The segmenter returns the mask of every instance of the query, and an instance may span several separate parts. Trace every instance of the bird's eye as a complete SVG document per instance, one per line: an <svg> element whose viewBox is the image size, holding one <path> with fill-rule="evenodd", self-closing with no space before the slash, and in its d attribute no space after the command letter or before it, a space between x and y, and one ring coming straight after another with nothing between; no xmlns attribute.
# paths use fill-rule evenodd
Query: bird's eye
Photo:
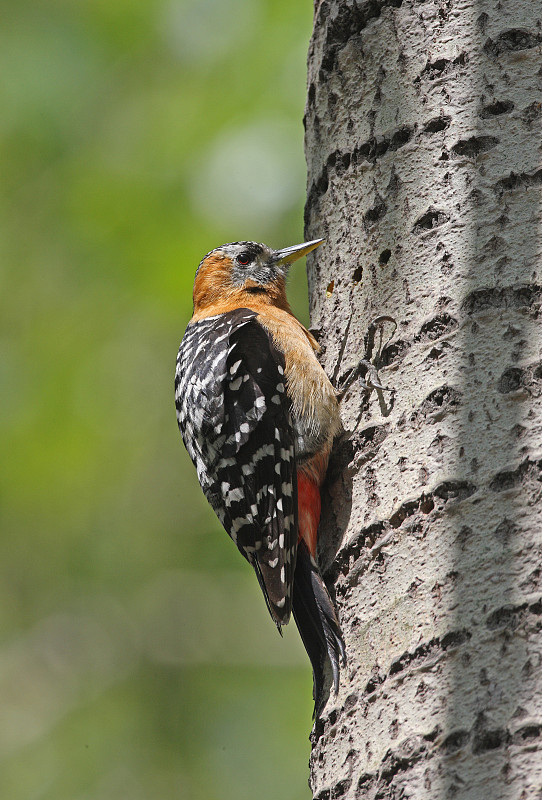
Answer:
<svg viewBox="0 0 542 800"><path fill-rule="evenodd" d="M249 253L245 252L241 252L237 257L237 261L241 266L245 266L249 264L250 263L252 259Z"/></svg>

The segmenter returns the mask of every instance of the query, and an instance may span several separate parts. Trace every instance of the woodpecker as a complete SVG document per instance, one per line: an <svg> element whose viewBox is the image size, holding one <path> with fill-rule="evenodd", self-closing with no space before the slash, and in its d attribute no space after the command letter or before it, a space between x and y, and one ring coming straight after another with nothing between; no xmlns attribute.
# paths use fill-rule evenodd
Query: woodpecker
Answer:
<svg viewBox="0 0 542 800"><path fill-rule="evenodd" d="M323 238L278 250L261 243L246 241L225 244L209 252L198 265L193 288L193 314L182 339L176 363L175 390L177 421L187 450L195 466L204 493L231 539L254 569L271 616L280 631L292 612L313 668L313 692L316 712L322 700L326 659L330 660L334 690L338 692L340 663L345 661L345 645L335 609L317 564L317 539L321 508L320 488L325 476L334 439L342 431L337 394L314 354L320 349L315 339L294 315L286 297L286 275L290 264L322 244Z"/></svg>

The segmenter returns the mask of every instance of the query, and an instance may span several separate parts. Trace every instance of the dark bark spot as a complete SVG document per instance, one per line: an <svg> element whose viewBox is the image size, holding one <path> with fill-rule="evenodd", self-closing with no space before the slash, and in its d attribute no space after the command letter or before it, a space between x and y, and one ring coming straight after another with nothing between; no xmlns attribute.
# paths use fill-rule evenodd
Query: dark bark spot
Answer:
<svg viewBox="0 0 542 800"><path fill-rule="evenodd" d="M395 529L399 527L404 521L406 519L413 516L419 511L426 515L434 508L434 502L432 496L423 494L420 497L414 500L403 503L389 519L389 524Z"/></svg>
<svg viewBox="0 0 542 800"><path fill-rule="evenodd" d="M493 256L497 253L507 249L507 241L503 237L494 235L483 245L484 252Z"/></svg>
<svg viewBox="0 0 542 800"><path fill-rule="evenodd" d="M533 461L526 459L514 470L507 470L497 473L490 483L490 489L496 492L505 491L514 488L528 480L542 481L542 460L538 461Z"/></svg>
<svg viewBox="0 0 542 800"><path fill-rule="evenodd" d="M474 158L480 154L488 151L499 145L499 138L491 136L473 136L468 139L459 141L450 149L453 155L460 157Z"/></svg>
<svg viewBox="0 0 542 800"><path fill-rule="evenodd" d="M319 197L325 194L327 191L329 184L328 174L325 170L319 177L314 186L315 193Z"/></svg>
<svg viewBox="0 0 542 800"><path fill-rule="evenodd" d="M515 424L512 428L510 432L512 436L516 439L521 439L524 435L526 431L526 427L520 424Z"/></svg>
<svg viewBox="0 0 542 800"><path fill-rule="evenodd" d="M377 687L383 681L376 676L370 679L367 683L365 689L365 694L371 694L375 691Z"/></svg>
<svg viewBox="0 0 542 800"><path fill-rule="evenodd" d="M427 62L425 69L427 71L437 73L442 73L450 62L451 61L443 58L437 60L433 62Z"/></svg>
<svg viewBox="0 0 542 800"><path fill-rule="evenodd" d="M515 731L511 738L512 743L516 745L522 745L530 743L540 738L542 731L542 724L533 723L524 726Z"/></svg>
<svg viewBox="0 0 542 800"><path fill-rule="evenodd" d="M460 630L452 631L444 635L441 640L441 645L444 650L446 650L457 647L463 644L467 641L471 639L471 633L466 629L462 629Z"/></svg>
<svg viewBox="0 0 542 800"><path fill-rule="evenodd" d="M369 226L378 222L387 212L387 208L385 204L381 198L378 198L374 206L367 211L363 216L363 219L366 225Z"/></svg>
<svg viewBox="0 0 542 800"><path fill-rule="evenodd" d="M447 502L451 500L457 500L461 501L471 496L477 491L477 487L472 483L465 481L445 481L437 486L434 491L434 495Z"/></svg>
<svg viewBox="0 0 542 800"><path fill-rule="evenodd" d="M468 294L462 305L462 310L468 314L476 314L491 309L514 308L530 308L536 303L540 303L542 296L542 287L534 284L522 284L503 288L491 287L478 289Z"/></svg>
<svg viewBox="0 0 542 800"><path fill-rule="evenodd" d="M448 128L451 121L451 117L446 115L442 115L432 119L425 123L423 127L423 131L427 133L436 133L444 130Z"/></svg>
<svg viewBox="0 0 542 800"><path fill-rule="evenodd" d="M320 175L313 182L308 193L306 209L311 207L328 189L330 173L333 172L340 176L353 164L357 164L367 160L374 162L378 158L382 156L390 149L397 150L409 141L415 130L406 126L402 126L389 137L372 137L357 147L351 152L335 151L329 155Z"/></svg>
<svg viewBox="0 0 542 800"><path fill-rule="evenodd" d="M427 694L427 684L422 680L421 680L416 690L416 697L421 698L419 699L424 700Z"/></svg>
<svg viewBox="0 0 542 800"><path fill-rule="evenodd" d="M349 789L352 783L351 779L345 778L337 783L331 790L331 796L332 800L339 800L345 796Z"/></svg>
<svg viewBox="0 0 542 800"><path fill-rule="evenodd" d="M441 731L440 725L436 725L430 732L424 735L424 740L431 742L435 742ZM418 690L417 693L418 695Z"/></svg>
<svg viewBox="0 0 542 800"><path fill-rule="evenodd" d="M481 118L485 119L511 112L514 107L514 103L509 100L496 100L491 103L483 106L479 114Z"/></svg>
<svg viewBox="0 0 542 800"><path fill-rule="evenodd" d="M330 583L336 583L338 576L341 574L347 576L352 570L352 563L355 565L363 551L369 548L390 529L384 521L379 521L361 529L352 542L348 546L341 550L325 577L329 577ZM336 591L339 593L344 593L343 588L339 586Z"/></svg>
<svg viewBox="0 0 542 800"><path fill-rule="evenodd" d="M506 729L494 729L492 730L482 730L475 733L473 738L472 753L477 754L500 748L507 742L508 736Z"/></svg>
<svg viewBox="0 0 542 800"><path fill-rule="evenodd" d="M413 735L402 742L396 751L388 750L382 761L379 777L381 783L389 785L393 779L398 773L403 772L413 767L423 756L427 750L427 746L424 741L423 737L419 735Z"/></svg>
<svg viewBox="0 0 542 800"><path fill-rule="evenodd" d="M518 529L514 522L505 518L495 527L494 535L499 542L504 546L508 546L509 543L512 537L517 533Z"/></svg>
<svg viewBox="0 0 542 800"><path fill-rule="evenodd" d="M375 158L384 155L390 147L390 140L386 138L375 139Z"/></svg>
<svg viewBox="0 0 542 800"><path fill-rule="evenodd" d="M441 268L444 274L449 274L453 271L454 267L453 261L451 259L451 254L445 251L441 258Z"/></svg>
<svg viewBox="0 0 542 800"><path fill-rule="evenodd" d="M542 113L542 102L538 101L535 101L529 105L522 111L521 116L522 121L527 125L529 125L534 121L539 118Z"/></svg>
<svg viewBox="0 0 542 800"><path fill-rule="evenodd" d="M413 232L417 235L424 233L425 231L434 229L449 221L450 217L444 212L430 207L415 223L413 227Z"/></svg>
<svg viewBox="0 0 542 800"><path fill-rule="evenodd" d="M408 142L413 134L413 129L403 126L396 131L389 137L384 136L376 137L372 137L358 146L352 153L352 160L355 163L361 163L366 160L373 161L384 155L389 149L393 151L398 149Z"/></svg>
<svg viewBox="0 0 542 800"><path fill-rule="evenodd" d="M413 128L407 126L403 126L392 135L390 142L390 150L396 150L405 145L412 137L414 132Z"/></svg>
<svg viewBox="0 0 542 800"><path fill-rule="evenodd" d="M468 541L471 539L473 531L471 527L464 525L466 526L462 526L458 533L457 537L457 541L461 548L464 548Z"/></svg>
<svg viewBox="0 0 542 800"><path fill-rule="evenodd" d="M463 52L456 58L452 60L443 58L432 61L434 62L428 61L422 72L420 77L423 76L430 80L434 80L439 78L453 70L455 67L464 66L467 62L467 56L465 52Z"/></svg>
<svg viewBox="0 0 542 800"><path fill-rule="evenodd" d="M402 0L363 0L349 5L343 4L339 5L336 15L331 17L328 2L322 2L318 10L318 14L315 23L315 30L325 30L324 53L320 69L320 80L324 81L329 73L335 69L339 52L346 43L361 33L371 20L379 17L383 8L389 7L398 8L402 5Z"/></svg>
<svg viewBox="0 0 542 800"><path fill-rule="evenodd" d="M337 153L335 164L335 171L337 175L341 176L349 169L351 161L351 154L348 152L344 152L340 153Z"/></svg>
<svg viewBox="0 0 542 800"><path fill-rule="evenodd" d="M387 192L392 194L396 196L399 190L402 185L402 181L397 174L394 166L392 165L390 176L386 189Z"/></svg>
<svg viewBox="0 0 542 800"><path fill-rule="evenodd" d="M519 617L521 613L527 609L527 603L517 606L509 604L503 606L490 613L486 619L486 625L489 630L494 630L507 627L511 628L515 628Z"/></svg>
<svg viewBox="0 0 542 800"><path fill-rule="evenodd" d="M420 502L420 511L425 515L429 514L434 508L434 499L430 496L422 495Z"/></svg>
<svg viewBox="0 0 542 800"><path fill-rule="evenodd" d="M383 425L375 425L363 429L360 433L358 439L359 447L376 446L381 444L387 436L387 428Z"/></svg>
<svg viewBox="0 0 542 800"><path fill-rule="evenodd" d="M522 173L518 174L511 172L509 176L496 182L494 189L497 195L500 196L506 192L511 192L521 188L526 189L534 186L538 186L542 184L542 168L532 173Z"/></svg>
<svg viewBox="0 0 542 800"><path fill-rule="evenodd" d="M489 16L486 12L482 12L479 16L476 21L477 26L482 33L485 33L486 28L489 21Z"/></svg>
<svg viewBox="0 0 542 800"><path fill-rule="evenodd" d="M375 781L375 776L369 773L365 773L360 776L358 783L358 790L365 794L374 787Z"/></svg>
<svg viewBox="0 0 542 800"><path fill-rule="evenodd" d="M418 511L419 507L419 500L414 500L403 503L400 507L389 519L390 524L394 529L400 527L406 518L410 517Z"/></svg>
<svg viewBox="0 0 542 800"><path fill-rule="evenodd" d="M392 662L389 671L389 675L391 676L396 674L402 671L404 667L403 658L403 656Z"/></svg>
<svg viewBox="0 0 542 800"><path fill-rule="evenodd" d="M379 362L379 366L387 366L402 359L410 347L410 344L402 340L398 340L384 347L380 355Z"/></svg>
<svg viewBox="0 0 542 800"><path fill-rule="evenodd" d="M538 589L540 585L540 579L542 571L540 567L538 567L529 573L526 579L522 581L519 585L521 589L526 589L532 591L534 591Z"/></svg>
<svg viewBox="0 0 542 800"><path fill-rule="evenodd" d="M460 391L450 386L444 386L436 389L428 395L411 417L411 422L416 423L421 422L425 420L430 421L435 421L442 418L446 413L457 408L460 404L462 396Z"/></svg>
<svg viewBox="0 0 542 800"><path fill-rule="evenodd" d="M535 34L523 29L511 29L502 33L494 40L488 38L484 45L484 51L491 57L496 58L505 52L515 52L533 48L538 46L542 40L541 34Z"/></svg>
<svg viewBox="0 0 542 800"><path fill-rule="evenodd" d="M444 342L444 343L439 344L432 348L429 352L427 356L427 360L437 360L441 358L445 353L446 349L450 346L449 343Z"/></svg>
<svg viewBox="0 0 542 800"><path fill-rule="evenodd" d="M354 271L352 277L352 279L354 283L358 283L362 280L363 270L362 266L360 264Z"/></svg>
<svg viewBox="0 0 542 800"><path fill-rule="evenodd" d="M358 702L358 698L357 694L353 693L348 696L345 701L343 708L344 713L347 713L352 710L356 706Z"/></svg>
<svg viewBox="0 0 542 800"><path fill-rule="evenodd" d="M459 750L465 747L470 737L470 733L465 730L455 730L446 736L442 744L442 750L448 755L454 754Z"/></svg>
<svg viewBox="0 0 542 800"><path fill-rule="evenodd" d="M384 265L388 263L391 256L391 251L390 249L386 249L380 254L379 258L379 262Z"/></svg>
<svg viewBox="0 0 542 800"><path fill-rule="evenodd" d="M505 491L515 487L520 481L520 469L513 471L504 471L497 474L490 483L490 489L495 492Z"/></svg>
<svg viewBox="0 0 542 800"><path fill-rule="evenodd" d="M434 341L458 327L458 321L446 312L435 317L424 324L420 330L419 334L415 337L415 341L421 341L425 340Z"/></svg>
<svg viewBox="0 0 542 800"><path fill-rule="evenodd" d="M497 388L500 393L506 394L520 389L522 385L522 378L523 372L521 368L511 367L504 371L498 381Z"/></svg>

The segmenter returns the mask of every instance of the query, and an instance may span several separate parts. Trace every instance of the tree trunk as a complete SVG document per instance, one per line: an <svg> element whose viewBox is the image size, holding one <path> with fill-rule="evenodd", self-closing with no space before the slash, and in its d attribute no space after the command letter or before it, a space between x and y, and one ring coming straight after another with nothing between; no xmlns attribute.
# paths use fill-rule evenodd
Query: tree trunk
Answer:
<svg viewBox="0 0 542 800"><path fill-rule="evenodd" d="M394 392L373 391L367 399L356 387L343 403L343 420L349 436L339 443L330 469L322 521L323 561L330 587L334 584L348 658L337 699L331 694L312 732L311 783L315 798L542 798L542 488L541 237L541 4L532 0L495 3L480 0L325 0L317 5L310 51L306 132L308 171L306 238L327 237L310 261L311 316L328 374L339 380L363 353L364 335L372 319L385 313L397 319L397 332L388 325L380 355L380 381Z"/></svg>

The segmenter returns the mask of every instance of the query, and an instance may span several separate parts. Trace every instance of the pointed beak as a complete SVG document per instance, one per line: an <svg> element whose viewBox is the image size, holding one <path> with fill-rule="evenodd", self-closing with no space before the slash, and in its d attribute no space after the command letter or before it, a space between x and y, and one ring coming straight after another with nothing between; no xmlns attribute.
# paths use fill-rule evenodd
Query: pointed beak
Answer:
<svg viewBox="0 0 542 800"><path fill-rule="evenodd" d="M288 265L300 258L306 255L320 245L325 239L319 239L292 246L275 251L273 260L276 265Z"/></svg>

